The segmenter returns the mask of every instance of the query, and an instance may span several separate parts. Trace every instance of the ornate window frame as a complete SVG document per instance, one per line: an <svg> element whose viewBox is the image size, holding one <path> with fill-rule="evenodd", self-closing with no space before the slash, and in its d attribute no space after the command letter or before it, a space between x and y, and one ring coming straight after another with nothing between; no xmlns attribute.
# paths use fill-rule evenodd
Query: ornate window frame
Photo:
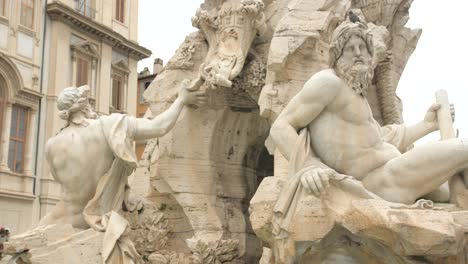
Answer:
<svg viewBox="0 0 468 264"><path fill-rule="evenodd" d="M128 78L130 71L127 62L123 59L118 59L112 63L111 72L111 79L110 100L109 104L110 108L110 112L126 112L127 107L128 89ZM122 93L120 99L121 97L120 107L116 107L113 105L114 91L114 80L118 80L122 82L122 87L120 87Z"/></svg>
<svg viewBox="0 0 468 264"><path fill-rule="evenodd" d="M2 129L3 133L0 135L2 144L0 144L0 172L6 172L13 175L26 176L33 176L33 160L34 138L36 127L36 117L42 95L35 91L25 88L21 75L13 61L8 57L0 52L0 85L5 86L4 108ZM21 107L27 111L27 115L26 128L24 140L23 159L23 168L21 172L15 172L10 170L8 162L9 157L11 128L12 120L12 110L14 106Z"/></svg>
<svg viewBox="0 0 468 264"><path fill-rule="evenodd" d="M96 100L97 90L97 68L99 60L99 54L98 49L96 45L88 41L83 41L76 44L71 44L72 69L72 86L77 86L78 76L77 77L78 65L78 58L89 62L90 64L88 75L89 80L88 80L91 91L91 98L94 102Z"/></svg>

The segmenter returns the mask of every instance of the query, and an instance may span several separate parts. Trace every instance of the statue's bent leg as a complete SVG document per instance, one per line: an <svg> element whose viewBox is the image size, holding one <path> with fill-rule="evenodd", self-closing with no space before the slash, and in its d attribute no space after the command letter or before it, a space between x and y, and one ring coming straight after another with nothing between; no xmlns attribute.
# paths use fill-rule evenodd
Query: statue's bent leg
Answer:
<svg viewBox="0 0 468 264"><path fill-rule="evenodd" d="M364 178L363 183L368 189L388 201L406 203L412 203L417 199L433 191L452 177L456 173L468 168L468 141L461 139L452 139L444 141L433 142L418 146L396 158L392 159L383 166L371 172Z"/></svg>

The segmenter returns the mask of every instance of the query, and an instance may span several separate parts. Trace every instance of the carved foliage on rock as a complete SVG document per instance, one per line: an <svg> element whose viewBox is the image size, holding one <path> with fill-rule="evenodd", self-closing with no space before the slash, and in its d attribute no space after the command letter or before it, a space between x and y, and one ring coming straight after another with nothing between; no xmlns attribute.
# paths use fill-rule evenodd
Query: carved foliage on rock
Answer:
<svg viewBox="0 0 468 264"><path fill-rule="evenodd" d="M238 77L233 80L233 90L245 90L248 94L255 102L258 100L261 90L265 84L266 74L266 64L261 58L256 56L255 58L247 62L242 73Z"/></svg>
<svg viewBox="0 0 468 264"><path fill-rule="evenodd" d="M177 50L174 57L170 60L168 64L168 68L177 69L191 69L194 65L194 63L192 59L193 54L196 52L195 44L191 40L187 40L189 41L184 42L181 47Z"/></svg>
<svg viewBox="0 0 468 264"><path fill-rule="evenodd" d="M150 255L155 252L163 251L166 247L169 230L168 221L164 218L164 214L153 207L149 205L145 205L145 209L142 213L134 212L127 212L126 217L130 223L131 230L128 232L131 239L134 243L137 250L145 259Z"/></svg>
<svg viewBox="0 0 468 264"><path fill-rule="evenodd" d="M222 240L214 242L206 242L200 239L194 238L187 240L187 244L193 253L194 259L193 259L195 264L218 264L230 262L238 257L238 241L230 239L228 240Z"/></svg>

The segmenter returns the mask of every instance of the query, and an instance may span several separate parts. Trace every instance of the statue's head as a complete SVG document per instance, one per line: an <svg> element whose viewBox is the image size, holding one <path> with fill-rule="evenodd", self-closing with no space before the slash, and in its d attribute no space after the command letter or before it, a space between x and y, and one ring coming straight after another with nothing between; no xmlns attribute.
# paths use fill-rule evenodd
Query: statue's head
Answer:
<svg viewBox="0 0 468 264"><path fill-rule="evenodd" d="M329 54L329 66L334 69L339 77L343 79L349 86L355 90L358 94L365 95L373 77L372 52L372 37L369 32L367 26L359 21L352 22L350 21L345 21L334 30L332 37Z"/></svg>
<svg viewBox="0 0 468 264"><path fill-rule="evenodd" d="M85 85L77 88L73 87L69 87L64 89L59 95L57 99L57 106L60 111L59 114L60 118L66 120L70 120L74 113L80 112L84 113L85 117L91 119L97 118L97 114L93 111L91 105L89 104L88 97L90 90L89 85Z"/></svg>

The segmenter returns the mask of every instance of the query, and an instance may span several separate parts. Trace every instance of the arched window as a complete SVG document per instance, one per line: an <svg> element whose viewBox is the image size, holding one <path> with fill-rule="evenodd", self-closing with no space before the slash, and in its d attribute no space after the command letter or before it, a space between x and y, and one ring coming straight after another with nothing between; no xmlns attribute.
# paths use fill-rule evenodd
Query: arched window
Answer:
<svg viewBox="0 0 468 264"><path fill-rule="evenodd" d="M25 168L25 160L26 142L27 132L29 120L29 110L21 105L14 104L12 107L11 125L10 134L9 148L8 161L9 168L14 172L23 173Z"/></svg>
<svg viewBox="0 0 468 264"><path fill-rule="evenodd" d="M2 137L3 127L3 123L6 106L6 87L4 87L0 79L0 140Z"/></svg>

